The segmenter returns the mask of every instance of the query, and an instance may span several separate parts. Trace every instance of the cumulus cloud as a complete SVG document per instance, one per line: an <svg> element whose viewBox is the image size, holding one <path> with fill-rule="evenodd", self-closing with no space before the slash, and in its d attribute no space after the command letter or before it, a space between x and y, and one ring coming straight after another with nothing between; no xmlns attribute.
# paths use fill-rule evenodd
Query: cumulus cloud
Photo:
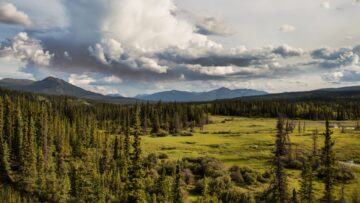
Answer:
<svg viewBox="0 0 360 203"><path fill-rule="evenodd" d="M286 58L287 57L291 57L298 56L302 55L304 51L302 49L298 48L294 48L286 44L285 44L278 47L274 48L272 52Z"/></svg>
<svg viewBox="0 0 360 203"><path fill-rule="evenodd" d="M296 31L296 27L292 25L285 24L279 27L279 31L286 33L291 32L292 32Z"/></svg>
<svg viewBox="0 0 360 203"><path fill-rule="evenodd" d="M312 51L311 55L321 67L328 68L335 68L354 65L359 64L359 56L360 52L359 45L358 47L354 47L353 49L349 48L333 49L327 48L323 48Z"/></svg>
<svg viewBox="0 0 360 203"><path fill-rule="evenodd" d="M177 8L172 0L112 0L108 2L107 13L104 17L101 27L102 36L108 36L109 35L129 48L136 49L132 51L153 52L161 51L167 48L174 47L185 49L190 47L192 43L201 44L205 46L207 45L209 40L206 36L196 33L196 28L184 20L176 18L173 14Z"/></svg>
<svg viewBox="0 0 360 203"><path fill-rule="evenodd" d="M236 72L234 67L232 66L218 66L206 67L199 65L190 65L187 67L191 70L204 74L212 76L225 76L229 74L232 74Z"/></svg>
<svg viewBox="0 0 360 203"><path fill-rule="evenodd" d="M0 48L0 57L11 57L15 59L15 60L19 60L23 62L27 62L32 63L39 66L46 66L50 65L51 60L54 55L49 53L49 51L44 51L40 41L36 39L30 38L26 32L21 32L15 36L11 39L3 43Z"/></svg>
<svg viewBox="0 0 360 203"><path fill-rule="evenodd" d="M353 65L351 66L341 67L336 69L333 71L323 74L323 79L326 81L337 84L344 83L358 82L360 79L360 66L358 65Z"/></svg>
<svg viewBox="0 0 360 203"><path fill-rule="evenodd" d="M112 75L110 76L106 77L105 76L104 81L111 84L117 84L122 83L122 79L116 76Z"/></svg>
<svg viewBox="0 0 360 203"><path fill-rule="evenodd" d="M360 45L352 48L341 48L337 49L325 48L315 50L310 54L316 61L314 62L323 68L327 68L328 72L324 73L322 77L325 81L332 82L330 83L356 82L360 81Z"/></svg>
<svg viewBox="0 0 360 203"><path fill-rule="evenodd" d="M301 49L292 47L288 45L271 46L255 49L248 49L242 45L236 48L224 47L208 37L210 30L213 34L221 35L220 30L225 29L225 22L218 18L202 16L194 23L176 14L178 9L172 0L109 0L105 1L91 0L83 1L63 0L64 6L68 13L69 21L69 27L60 34L55 36L37 35L39 40L31 38L25 33L18 37L22 43L13 43L16 37L3 45L0 52L2 56L9 55L16 56L22 60L35 64L32 68L36 68L36 64L40 65L51 65L53 71L65 72L68 81L86 89L104 93L106 89L116 90L115 85L119 86L136 81L144 83L170 81L216 81L258 78L271 78L294 73L299 70L290 58L302 57L305 52ZM208 33L198 31L201 24ZM25 44L26 48L19 49ZM33 51L21 51L23 49Z"/></svg>
<svg viewBox="0 0 360 203"><path fill-rule="evenodd" d="M83 87L88 87L91 83L97 81L86 74L79 75L75 74L71 74L68 79L68 82L76 86Z"/></svg>
<svg viewBox="0 0 360 203"><path fill-rule="evenodd" d="M196 22L197 32L204 35L215 35L224 36L229 35L232 33L223 19L215 17L209 16L204 16L206 17L198 16Z"/></svg>
<svg viewBox="0 0 360 203"><path fill-rule="evenodd" d="M33 22L32 22L27 14L21 11L17 10L17 9L13 4L9 3L0 3L0 22L8 24L14 24L21 25L27 27L31 27L33 24Z"/></svg>

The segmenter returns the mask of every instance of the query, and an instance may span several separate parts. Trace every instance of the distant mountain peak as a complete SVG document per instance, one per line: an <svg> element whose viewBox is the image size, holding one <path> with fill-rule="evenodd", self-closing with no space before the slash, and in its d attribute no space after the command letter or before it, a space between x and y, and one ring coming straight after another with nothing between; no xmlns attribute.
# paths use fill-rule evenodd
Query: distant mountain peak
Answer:
<svg viewBox="0 0 360 203"><path fill-rule="evenodd" d="M60 84L66 83L71 84L61 79L50 76L48 77L43 79L41 82L49 82L62 83Z"/></svg>
<svg viewBox="0 0 360 203"><path fill-rule="evenodd" d="M22 91L37 93L52 95L63 95L76 97L84 99L88 99L93 100L110 102L119 103L124 103L133 102L136 100L119 96L114 97L106 96L86 90L69 83L64 80L54 77L50 76L38 81L11 79L10 78L6 79L0 80L0 87Z"/></svg>
<svg viewBox="0 0 360 203"><path fill-rule="evenodd" d="M228 99L240 97L253 96L265 95L267 92L249 89L236 89L232 90L225 87L220 88L206 92L193 92L174 90L167 91L146 95L139 95L135 98L152 101L159 101L159 100L168 102L171 101L187 102L202 101L210 101L222 99Z"/></svg>
<svg viewBox="0 0 360 203"><path fill-rule="evenodd" d="M216 91L214 90L219 91L226 91L231 90L231 89L224 87L220 87L220 88L213 90Z"/></svg>

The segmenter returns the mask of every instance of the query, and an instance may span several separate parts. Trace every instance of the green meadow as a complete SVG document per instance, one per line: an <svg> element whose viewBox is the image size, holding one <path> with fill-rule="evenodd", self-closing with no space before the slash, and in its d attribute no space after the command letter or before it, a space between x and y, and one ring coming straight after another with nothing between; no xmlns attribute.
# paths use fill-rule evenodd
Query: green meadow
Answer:
<svg viewBox="0 0 360 203"><path fill-rule="evenodd" d="M214 116L211 124L206 125L203 130L196 129L192 136L185 137L179 136L156 137L146 136L142 137L143 147L145 154L154 153L164 153L168 155L170 159L180 159L183 157L191 157L208 156L216 158L222 161L227 168L236 165L243 167L249 167L262 172L271 169L272 152L274 148L274 144L276 131L276 119ZM345 126L345 131L340 128L332 128L337 160L345 162L352 161L360 162L360 132L352 128L356 125L357 121L348 121L344 122L332 121L331 123L337 126ZM320 121L302 121L295 121L296 125L295 130L290 135L290 139L292 143L292 149L299 154L304 153L311 152L312 146L312 133L317 129L319 133L318 144L320 149L323 143L323 134L325 122ZM288 170L289 184L289 189L294 188L299 189L300 185L300 170ZM343 167L352 167L358 178L345 186L348 198L358 185L358 181L360 176L360 167L347 165ZM316 196L321 196L323 185L319 182L315 182ZM267 185L263 185L246 188L250 191L261 191ZM302 129L305 122L305 131L299 132L298 127L299 122ZM340 194L339 184L337 190Z"/></svg>

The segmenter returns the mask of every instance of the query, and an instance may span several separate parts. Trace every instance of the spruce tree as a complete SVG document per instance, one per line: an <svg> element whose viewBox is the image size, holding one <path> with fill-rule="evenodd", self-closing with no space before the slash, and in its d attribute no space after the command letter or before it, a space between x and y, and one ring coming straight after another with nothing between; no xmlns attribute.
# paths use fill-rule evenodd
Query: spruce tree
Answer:
<svg viewBox="0 0 360 203"><path fill-rule="evenodd" d="M292 203L300 203L298 199L296 189L293 189L292 198L291 199Z"/></svg>
<svg viewBox="0 0 360 203"><path fill-rule="evenodd" d="M139 110L137 106L136 106L133 124L133 134L134 138L133 145L133 152L131 158L131 167L129 176L131 187L130 195L129 200L132 202L141 203L146 202L145 188L144 181L144 173L142 164L141 149L141 139L140 137L141 131L139 115Z"/></svg>
<svg viewBox="0 0 360 203"><path fill-rule="evenodd" d="M24 148L25 152L26 152L24 156L23 167L21 168L22 172L22 181L24 184L24 189L27 191L33 191L35 187L36 179L37 176L36 171L36 160L35 131L36 133L35 124L30 111L29 114L27 132L26 139L24 139Z"/></svg>
<svg viewBox="0 0 360 203"><path fill-rule="evenodd" d="M156 134L160 132L160 125L159 116L157 111L155 111L153 116L154 118L153 122L152 123L152 128L151 133L152 133Z"/></svg>
<svg viewBox="0 0 360 203"><path fill-rule="evenodd" d="M179 162L176 166L175 176L174 179L175 181L173 187L173 202L176 203L182 203L183 201L183 196L181 186L181 175L180 166Z"/></svg>
<svg viewBox="0 0 360 203"><path fill-rule="evenodd" d="M311 164L312 160L310 157L308 160L304 161L301 176L301 191L300 189L301 195L301 199L302 203L312 203L316 201L314 201L314 197L313 184L314 176Z"/></svg>
<svg viewBox="0 0 360 203"><path fill-rule="evenodd" d="M323 201L327 203L333 203L334 201L334 195L333 186L335 171L334 167L335 163L335 156L333 150L334 142L333 142L331 137L332 133L331 129L330 131L329 121L327 120L325 125L326 129L324 133L323 134L325 138L324 146L322 152L322 160L323 168L324 180L325 188L324 192Z"/></svg>
<svg viewBox="0 0 360 203"><path fill-rule="evenodd" d="M120 148L119 145L120 147L119 143L118 138L116 135L113 149L113 158L116 162L119 158L119 152Z"/></svg>
<svg viewBox="0 0 360 203"><path fill-rule="evenodd" d="M129 160L130 158L130 124L128 112L125 118L125 141L124 145L125 155L126 160Z"/></svg>
<svg viewBox="0 0 360 203"><path fill-rule="evenodd" d="M275 150L274 155L275 153L274 161L275 185L274 198L278 200L280 203L284 203L288 202L287 180L287 179L284 167L283 159L286 157L287 153L286 145L287 135L287 130L284 123L284 118L280 116L278 119L277 124L277 132L275 146Z"/></svg>
<svg viewBox="0 0 360 203"><path fill-rule="evenodd" d="M167 202L168 200L169 195L167 191L168 191L168 186L166 176L166 170L164 164L163 164L161 168L160 175L161 176L157 179L156 186L157 200L160 202Z"/></svg>
<svg viewBox="0 0 360 203"><path fill-rule="evenodd" d="M13 109L13 104L9 96L6 95L4 101L4 114L3 118L4 118L3 132L3 136L4 142L6 142L10 150L12 147L12 142L14 131L13 114L14 116Z"/></svg>
<svg viewBox="0 0 360 203"><path fill-rule="evenodd" d="M4 120L3 113L3 101L1 97L0 98L0 182L3 182L8 183L12 182L10 165L9 160L10 158L8 146L3 137L3 124Z"/></svg>
<svg viewBox="0 0 360 203"><path fill-rule="evenodd" d="M23 154L25 153L23 150L23 131L24 133L23 125L23 121L20 103L20 98L18 98L15 114L14 125L14 133L12 142L11 157L13 165L14 170L18 170L20 164L23 160L22 159Z"/></svg>

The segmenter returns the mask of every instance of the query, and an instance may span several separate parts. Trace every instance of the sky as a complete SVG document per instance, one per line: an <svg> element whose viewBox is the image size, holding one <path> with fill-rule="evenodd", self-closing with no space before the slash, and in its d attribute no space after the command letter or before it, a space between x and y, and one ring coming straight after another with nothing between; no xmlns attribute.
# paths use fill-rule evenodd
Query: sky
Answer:
<svg viewBox="0 0 360 203"><path fill-rule="evenodd" d="M132 0L9 0L0 2L0 78L15 78L40 80L50 76L57 77L88 90L104 94L120 94L124 96L132 96L168 90L206 91L222 87L234 89L245 88L264 90L271 93L308 90L330 87L360 85L360 0L331 0L325 1L311 0Z"/></svg>

